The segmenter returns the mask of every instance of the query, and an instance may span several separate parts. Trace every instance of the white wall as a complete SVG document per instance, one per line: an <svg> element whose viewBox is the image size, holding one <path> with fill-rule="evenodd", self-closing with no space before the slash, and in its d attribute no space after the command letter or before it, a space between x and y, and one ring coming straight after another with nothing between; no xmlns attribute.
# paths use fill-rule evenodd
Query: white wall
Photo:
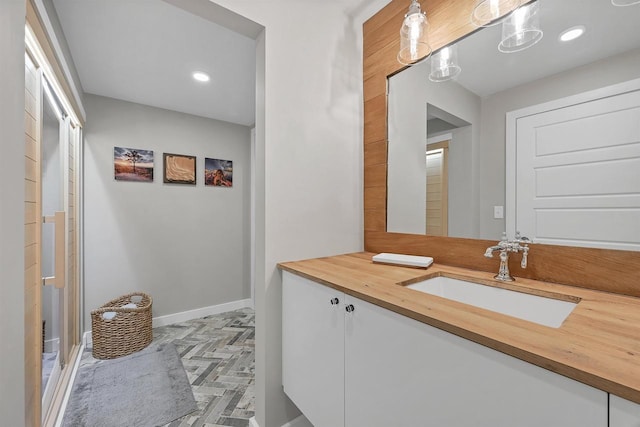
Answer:
<svg viewBox="0 0 640 427"><path fill-rule="evenodd" d="M478 144L474 140L474 136L478 140L479 124L454 129L451 131L452 139L449 146L448 203L448 236L453 237L461 237L465 238L476 237L478 232L476 225L477 211L474 207L474 192L477 192L477 186L474 186L474 179L473 154Z"/></svg>
<svg viewBox="0 0 640 427"><path fill-rule="evenodd" d="M0 287L2 294L0 301L0 412L3 426L23 426L25 422L24 317L24 169L24 32L26 10L24 0L2 0L0 4L0 56L2 63L0 67L0 270Z"/></svg>
<svg viewBox="0 0 640 427"><path fill-rule="evenodd" d="M480 238L489 239L499 239L505 228L504 220L493 220L493 205L505 205L505 114L510 111L626 81L640 77L640 49L615 56L564 72L505 91L487 97L482 100L482 119L479 158L479 182L483 183L480 189Z"/></svg>
<svg viewBox="0 0 640 427"><path fill-rule="evenodd" d="M423 84L416 80L418 68L411 68L394 76L388 82L388 113L387 190L387 232L425 234L426 230L426 151L427 129L426 121L427 113L427 104L421 96Z"/></svg>
<svg viewBox="0 0 640 427"><path fill-rule="evenodd" d="M73 93L82 111L83 108L83 96L81 82L65 36L57 14L53 0L35 0L36 6L44 25L49 32L49 36L54 44L60 49L57 53L61 56L57 59L71 85ZM77 112L84 118L84 111Z"/></svg>
<svg viewBox="0 0 640 427"><path fill-rule="evenodd" d="M447 112L471 124L470 129L458 132L459 137L451 142L449 156L449 235L457 237L477 237L478 227L476 172L471 161L478 146L480 127L480 97L452 81L441 83L429 82L428 77L428 62L407 69L389 79L389 118L388 122L389 136L388 158L387 231L420 234L424 234L426 229L426 175L425 152L427 133L432 134L427 129L427 103Z"/></svg>
<svg viewBox="0 0 640 427"><path fill-rule="evenodd" d="M257 234L257 264L264 264L264 270L258 265L256 279L256 418L260 427L278 427L297 416L298 412L283 394L281 384L281 276L275 265L279 262L362 250L363 243L362 130L363 126L361 24L365 19L389 1L368 2L353 0L339 2L304 0L294 2L282 0L265 2L260 0L216 0L215 2L265 26L264 126L257 120L257 163L264 165L264 216L257 214L258 228L264 223L264 245ZM258 60L258 91L260 91L260 64ZM262 105L258 99L258 117ZM258 211L262 202L257 200Z"/></svg>
<svg viewBox="0 0 640 427"><path fill-rule="evenodd" d="M85 94L85 106L88 118L85 128L84 186L85 264L85 327L90 330L90 311L120 295L135 291L147 292L153 297L153 316L159 316L250 298L249 265L250 128L242 126L93 95ZM154 150L154 179L152 183L115 181L113 165L114 146ZM197 185L163 184L162 156L165 152L197 156ZM233 188L204 186L204 157L233 160Z"/></svg>

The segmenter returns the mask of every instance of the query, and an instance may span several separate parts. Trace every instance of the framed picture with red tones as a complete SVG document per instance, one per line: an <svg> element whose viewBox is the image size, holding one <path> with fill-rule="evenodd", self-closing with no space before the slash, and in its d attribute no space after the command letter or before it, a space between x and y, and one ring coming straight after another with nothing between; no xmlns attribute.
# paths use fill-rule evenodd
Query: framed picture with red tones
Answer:
<svg viewBox="0 0 640 427"><path fill-rule="evenodd" d="M230 160L223 160L219 159L205 158L205 186L228 187L232 187L233 183L233 162Z"/></svg>

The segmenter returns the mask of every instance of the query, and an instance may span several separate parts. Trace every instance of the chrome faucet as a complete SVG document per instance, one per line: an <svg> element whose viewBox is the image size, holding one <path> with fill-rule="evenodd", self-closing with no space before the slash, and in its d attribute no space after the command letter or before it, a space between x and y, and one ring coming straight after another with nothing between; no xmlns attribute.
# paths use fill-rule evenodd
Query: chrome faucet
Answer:
<svg viewBox="0 0 640 427"><path fill-rule="evenodd" d="M484 256L488 258L492 258L495 251L500 251L500 265L498 274L494 278L498 280L507 282L516 280L510 275L508 264L509 253L523 252L521 266L523 269L527 267L529 246L527 245L532 242L529 238L520 236L520 232L516 232L515 239L511 241L507 240L506 232L504 232L501 241L496 245L486 249Z"/></svg>

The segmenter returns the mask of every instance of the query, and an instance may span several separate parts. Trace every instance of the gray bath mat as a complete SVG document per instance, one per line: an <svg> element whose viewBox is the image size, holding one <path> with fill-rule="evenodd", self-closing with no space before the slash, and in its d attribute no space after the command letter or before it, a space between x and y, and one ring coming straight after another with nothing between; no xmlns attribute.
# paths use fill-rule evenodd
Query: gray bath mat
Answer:
<svg viewBox="0 0 640 427"><path fill-rule="evenodd" d="M175 348L171 343L160 346L151 346L139 352L117 359L101 361L82 367L78 371L64 418L63 427L150 427L161 426L197 410L197 406L185 371Z"/></svg>

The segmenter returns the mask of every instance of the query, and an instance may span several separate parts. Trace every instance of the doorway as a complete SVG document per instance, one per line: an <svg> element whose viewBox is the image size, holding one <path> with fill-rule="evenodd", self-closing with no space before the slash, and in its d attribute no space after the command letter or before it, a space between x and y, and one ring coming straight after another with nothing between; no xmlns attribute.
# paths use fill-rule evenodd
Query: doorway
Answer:
<svg viewBox="0 0 640 427"><path fill-rule="evenodd" d="M427 184L426 205L426 231L427 235L440 236L448 236L448 162L449 140L427 145L426 158L426 180Z"/></svg>

